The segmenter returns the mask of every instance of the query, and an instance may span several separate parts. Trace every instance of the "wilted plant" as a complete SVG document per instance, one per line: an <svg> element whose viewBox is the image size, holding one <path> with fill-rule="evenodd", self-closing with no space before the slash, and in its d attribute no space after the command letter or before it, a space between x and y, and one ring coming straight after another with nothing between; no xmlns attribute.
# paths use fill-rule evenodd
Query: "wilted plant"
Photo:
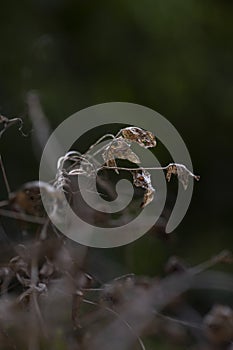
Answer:
<svg viewBox="0 0 233 350"><path fill-rule="evenodd" d="M155 137L150 131L146 131L138 127L133 126L131 127L123 128L115 136L111 134L104 135L93 145L89 149L86 153L82 154L76 151L70 151L58 160L57 169L57 175L53 185L57 188L63 188L67 183L69 176L80 175L84 175L88 177L92 176L96 178L99 172L104 169L114 170L118 175L120 170L124 170L132 173L133 179L133 183L136 187L140 187L145 190L144 198L141 206L144 207L150 203L153 199L155 190L151 182L151 176L149 171L158 170L165 170L167 173L166 177L169 182L172 174L177 175L184 188L187 189L190 176L199 181L199 176L195 175L185 167L185 165L173 163L163 167L153 167L147 168L138 166L141 162L137 154L131 149L132 143L136 143L143 148L154 148L156 145L156 141ZM117 159L122 159L127 160L138 167L130 168L117 166ZM91 153L96 146L105 139L111 137L111 141L92 154ZM95 157L95 156L101 152L105 164L103 165L98 162ZM66 168L65 166L66 162L72 163Z"/></svg>

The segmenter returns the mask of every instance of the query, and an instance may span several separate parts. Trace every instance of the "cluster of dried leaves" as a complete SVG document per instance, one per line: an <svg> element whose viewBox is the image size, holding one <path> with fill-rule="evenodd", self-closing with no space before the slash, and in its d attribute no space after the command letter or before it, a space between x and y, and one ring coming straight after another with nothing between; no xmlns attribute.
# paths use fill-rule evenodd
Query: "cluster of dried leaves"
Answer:
<svg viewBox="0 0 233 350"><path fill-rule="evenodd" d="M199 180L199 177L195 175L183 165L173 163L163 167L156 167L146 168L140 166L141 162L140 158L132 149L132 144L134 143L145 149L156 147L156 139L152 132L144 130L138 127L132 126L121 129L116 135L108 134L102 137L88 149L86 153L82 154L77 151L70 151L58 160L56 178L49 184L35 181L25 184L20 190L15 193L11 193L5 175L5 180L9 195L10 203L15 210L21 214L13 214L3 209L0 209L1 214L10 216L14 215L30 221L41 223L41 217L45 216L40 194L42 190L45 194L49 201L50 215L57 215L60 210L61 213L63 204L60 200L61 191L71 192L70 185L72 176L82 176L98 178L101 170L114 170L118 175L120 170L129 171L132 175L133 186L143 189L144 194L141 206L143 208L153 201L155 193L154 185L152 184L150 171L157 170L162 170L166 171L166 177L169 183L172 174L177 175L184 188L187 189L190 177ZM3 126L2 133L10 126L20 121L20 131L22 127L22 120L18 118L10 119L1 116L0 123ZM132 163L133 167L120 167L116 164L118 159L123 159ZM104 146L97 150L95 149L103 140L111 138ZM100 154L105 164L101 164L95 157Z"/></svg>
<svg viewBox="0 0 233 350"><path fill-rule="evenodd" d="M190 177L199 180L199 176L194 175L191 171L187 169L185 165L173 163L163 167L152 167L150 168L140 167L141 161L138 155L131 148L132 144L135 143L144 148L154 148L156 145L156 139L152 132L144 130L138 127L132 126L121 129L116 136L109 134L103 136L94 144L90 148L84 155L76 151L70 151L63 157L59 159L57 167L57 176L54 183L55 187L64 187L67 183L67 177L76 175L97 176L100 170L105 169L114 170L118 175L120 170L128 171L132 173L134 186L142 188L145 191L143 200L141 207L143 208L153 201L155 192L155 190L151 182L151 176L148 170L166 170L166 177L169 183L172 174L176 174L186 191L188 186ZM117 159L127 160L137 166L133 168L121 167L117 165ZM105 139L111 137L111 141L97 151L92 154L93 148ZM101 152L105 165L100 164L94 157ZM70 162L73 164L66 168L65 167L65 162Z"/></svg>

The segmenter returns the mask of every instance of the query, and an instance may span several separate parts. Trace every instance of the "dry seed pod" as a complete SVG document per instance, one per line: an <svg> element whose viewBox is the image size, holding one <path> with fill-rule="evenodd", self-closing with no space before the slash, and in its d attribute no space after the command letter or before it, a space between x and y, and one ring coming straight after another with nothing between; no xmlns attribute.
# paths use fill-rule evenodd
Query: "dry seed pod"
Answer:
<svg viewBox="0 0 233 350"><path fill-rule="evenodd" d="M126 139L137 143L142 147L147 148L155 147L156 145L156 141L155 137L152 132L144 130L138 127L128 127L121 130L121 132L122 136Z"/></svg>

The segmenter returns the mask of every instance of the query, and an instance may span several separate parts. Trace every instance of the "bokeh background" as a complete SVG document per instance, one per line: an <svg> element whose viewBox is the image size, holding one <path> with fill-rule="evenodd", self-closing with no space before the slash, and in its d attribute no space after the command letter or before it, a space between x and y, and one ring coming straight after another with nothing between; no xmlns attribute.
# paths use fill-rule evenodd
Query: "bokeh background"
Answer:
<svg viewBox="0 0 233 350"><path fill-rule="evenodd" d="M233 84L233 2L226 0L187 1L177 0L146 0L142 1L122 0L77 1L73 0L24 0L20 1L5 1L1 3L0 40L0 113L10 118L16 116L24 118L26 131L30 131L31 126L27 111L26 96L29 91L36 90L48 120L53 128L74 112L95 104L113 101L123 101L145 105L164 115L179 131L190 151L195 172L201 175L201 181L195 184L193 199L187 214L177 229L168 237L154 232L127 246L108 250L90 249L90 269L104 278L114 277L123 272L131 272L152 276L162 273L165 262L172 255L178 255L189 264L195 264L217 254L220 250L233 248L232 221L232 176ZM33 130L25 139L15 128L11 128L3 135L0 146L11 187L14 190L23 183L38 178L38 161L32 147ZM204 300L202 307L207 309L212 300ZM1 184L1 200L6 195ZM220 293L217 297L221 301ZM167 160L164 154L165 165Z"/></svg>

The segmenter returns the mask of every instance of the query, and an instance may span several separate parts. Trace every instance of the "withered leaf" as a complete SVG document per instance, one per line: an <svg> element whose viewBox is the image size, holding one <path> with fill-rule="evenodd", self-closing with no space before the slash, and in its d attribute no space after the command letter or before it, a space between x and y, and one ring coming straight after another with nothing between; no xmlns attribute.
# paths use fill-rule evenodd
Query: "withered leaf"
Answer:
<svg viewBox="0 0 233 350"><path fill-rule="evenodd" d="M111 143L106 149L102 155L104 160L109 167L115 167L117 166L115 160L116 158L129 160L129 161L133 163L138 164L140 163L140 160L138 156L132 151L130 147L131 145L125 140L121 137L120 137L111 142Z"/></svg>
<svg viewBox="0 0 233 350"><path fill-rule="evenodd" d="M111 168L116 168L117 166L117 162L116 164L115 158L112 153L113 152L109 152L106 156L106 158L104 154L103 155L104 161L106 162L107 166ZM118 173L117 169L116 170Z"/></svg>
<svg viewBox="0 0 233 350"><path fill-rule="evenodd" d="M141 207L143 208L153 201L155 189L153 187L151 183L151 176L149 172L143 169L144 170L137 170L132 172L133 174L133 182L136 187L140 187L146 190L144 196L142 204L141 202Z"/></svg>
<svg viewBox="0 0 233 350"><path fill-rule="evenodd" d="M190 176L194 178L198 181L199 181L200 177L196 175L195 175L183 165L181 164L172 163L168 165L167 170L166 178L169 183L170 181L172 173L173 174L177 175L178 179L182 184L185 190L187 189L189 182L189 178Z"/></svg>
<svg viewBox="0 0 233 350"><path fill-rule="evenodd" d="M137 187L141 187L145 189L147 189L150 185L151 187L151 176L149 172L145 170L137 170L132 172L133 174L133 181L135 186Z"/></svg>
<svg viewBox="0 0 233 350"><path fill-rule="evenodd" d="M147 148L155 147L156 145L156 141L155 137L152 132L144 130L138 127L128 127L121 130L121 132L122 136L126 139L137 143L138 144L142 147Z"/></svg>
<svg viewBox="0 0 233 350"><path fill-rule="evenodd" d="M153 201L154 197L154 193L155 191L153 187L151 185L146 191L145 195L144 193L144 198L142 204L141 202L141 207L143 208Z"/></svg>

